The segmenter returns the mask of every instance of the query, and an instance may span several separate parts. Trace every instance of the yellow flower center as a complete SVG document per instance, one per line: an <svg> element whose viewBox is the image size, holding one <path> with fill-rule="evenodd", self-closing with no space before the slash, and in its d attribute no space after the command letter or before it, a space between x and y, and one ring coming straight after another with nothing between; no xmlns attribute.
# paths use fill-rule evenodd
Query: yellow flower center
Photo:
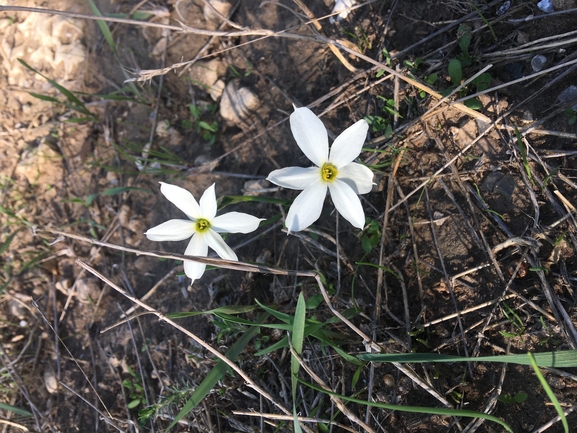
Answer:
<svg viewBox="0 0 577 433"><path fill-rule="evenodd" d="M326 163L322 166L321 171L321 176L324 182L331 182L335 180L338 174L338 172L337 168L333 165L329 163Z"/></svg>
<svg viewBox="0 0 577 433"><path fill-rule="evenodd" d="M210 224L208 220L204 219L198 219L195 224L196 231L200 233L206 232L206 231L210 229Z"/></svg>

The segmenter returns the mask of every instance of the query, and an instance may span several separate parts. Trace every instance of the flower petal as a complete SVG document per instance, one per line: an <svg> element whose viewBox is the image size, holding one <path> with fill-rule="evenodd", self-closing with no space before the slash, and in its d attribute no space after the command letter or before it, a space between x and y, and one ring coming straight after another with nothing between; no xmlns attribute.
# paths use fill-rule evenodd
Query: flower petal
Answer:
<svg viewBox="0 0 577 433"><path fill-rule="evenodd" d="M212 230L208 230L204 235L205 240L209 247L213 249L221 258L231 260L238 260L237 256L231 248L227 245L219 234Z"/></svg>
<svg viewBox="0 0 577 433"><path fill-rule="evenodd" d="M290 233L302 230L306 228L316 221L320 216L326 195L327 189L326 183L317 182L304 190L299 194L290 207L285 223Z"/></svg>
<svg viewBox="0 0 577 433"><path fill-rule="evenodd" d="M355 227L362 229L365 223L365 217L363 209L359 199L351 187L342 181L337 179L333 182L329 183L329 189L333 203L340 214Z"/></svg>
<svg viewBox="0 0 577 433"><path fill-rule="evenodd" d="M310 110L304 106L296 109L290 116L290 122L291 130L298 146L309 159L319 167L327 161L329 152L328 147L328 138L327 131L321 120Z"/></svg>
<svg viewBox="0 0 577 433"><path fill-rule="evenodd" d="M373 172L367 167L361 164L352 162L338 170L338 179L344 182L351 187L356 194L365 194L371 191L373 184Z"/></svg>
<svg viewBox="0 0 577 433"><path fill-rule="evenodd" d="M199 202L202 219L203 218L210 220L215 217L217 210L217 205L215 191L215 184L213 183L209 188L205 190Z"/></svg>
<svg viewBox="0 0 577 433"><path fill-rule="evenodd" d="M195 232L195 223L189 220L172 219L150 229L144 233L150 241L180 241L191 237Z"/></svg>
<svg viewBox="0 0 577 433"><path fill-rule="evenodd" d="M261 221L265 220L245 213L235 212L231 212L215 217L211 223L211 229L218 233L249 233L255 231L258 227Z"/></svg>
<svg viewBox="0 0 577 433"><path fill-rule="evenodd" d="M349 127L338 136L331 147L330 153L329 162L333 164L339 169L353 161L360 153L366 138L369 126L363 118Z"/></svg>
<svg viewBox="0 0 577 433"><path fill-rule="evenodd" d="M298 167L288 167L281 169L275 170L268 175L267 180L281 187L298 190L302 190L321 179L321 176L319 167L310 167L306 168Z"/></svg>
<svg viewBox="0 0 577 433"><path fill-rule="evenodd" d="M165 197L183 212L191 219L195 220L201 216L201 209L191 193L185 189L177 186L161 182L161 191Z"/></svg>
<svg viewBox="0 0 577 433"><path fill-rule="evenodd" d="M206 257L208 252L208 245L205 240L205 236L197 233L191 239L186 249L184 254L187 255L202 257ZM185 274L192 279L191 285L196 279L201 277L206 269L206 264L188 260L183 262Z"/></svg>

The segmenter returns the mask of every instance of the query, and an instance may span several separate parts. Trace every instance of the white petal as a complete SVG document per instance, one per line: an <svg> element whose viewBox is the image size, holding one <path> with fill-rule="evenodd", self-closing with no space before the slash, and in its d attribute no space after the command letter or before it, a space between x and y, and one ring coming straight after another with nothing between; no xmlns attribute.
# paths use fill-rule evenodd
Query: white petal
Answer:
<svg viewBox="0 0 577 433"><path fill-rule="evenodd" d="M267 180L281 187L298 190L302 190L321 179L320 168L318 167L310 167L306 168L298 167L288 167L281 169L275 170L268 175Z"/></svg>
<svg viewBox="0 0 577 433"><path fill-rule="evenodd" d="M258 227L261 221L265 220L248 214L236 212L231 212L215 217L211 223L211 229L218 233L249 233L255 231Z"/></svg>
<svg viewBox="0 0 577 433"><path fill-rule="evenodd" d="M202 257L206 257L208 252L208 245L205 240L205 236L197 233L193 236L186 249L184 254L187 255ZM192 279L191 283L202 276L205 270L206 265L202 263L191 261L184 261L184 271L187 276Z"/></svg>
<svg viewBox="0 0 577 433"><path fill-rule="evenodd" d="M331 147L329 161L337 167L338 169L352 162L360 153L366 138L369 126L367 122L363 119L355 123L340 134L335 140Z"/></svg>
<svg viewBox="0 0 577 433"><path fill-rule="evenodd" d="M290 124L293 135L299 147L307 157L315 164L320 167L328 160L328 137L326 129L322 122L312 111L305 107L295 109L290 118Z"/></svg>
<svg viewBox="0 0 577 433"><path fill-rule="evenodd" d="M337 179L333 182L329 183L329 189L333 203L340 214L355 227L362 229L365 223L365 215L360 200L350 186L343 182Z"/></svg>
<svg viewBox="0 0 577 433"><path fill-rule="evenodd" d="M367 167L361 164L355 163L353 162L343 167L338 170L338 179L344 182L351 187L356 194L365 194L371 191L373 184L373 172Z"/></svg>
<svg viewBox="0 0 577 433"><path fill-rule="evenodd" d="M165 197L183 212L191 219L197 219L202 215L198 204L191 193L185 189L177 186L161 182L161 191Z"/></svg>
<svg viewBox="0 0 577 433"><path fill-rule="evenodd" d="M208 230L204 235L205 240L210 248L212 248L221 258L231 260L238 260L237 256L231 248L227 245L219 234L212 230Z"/></svg>
<svg viewBox="0 0 577 433"><path fill-rule="evenodd" d="M144 233L150 241L178 241L186 239L190 237L195 233L194 222L190 220L173 219L152 228Z"/></svg>
<svg viewBox="0 0 577 433"><path fill-rule="evenodd" d="M320 216L326 195L327 187L325 183L318 182L305 189L299 194L290 207L285 223L290 233L302 230L306 228L316 221Z"/></svg>
<svg viewBox="0 0 577 433"><path fill-rule="evenodd" d="M200 200L200 207L202 218L206 218L210 221L216 215L217 209L217 205L215 191L215 184L212 184L203 194Z"/></svg>

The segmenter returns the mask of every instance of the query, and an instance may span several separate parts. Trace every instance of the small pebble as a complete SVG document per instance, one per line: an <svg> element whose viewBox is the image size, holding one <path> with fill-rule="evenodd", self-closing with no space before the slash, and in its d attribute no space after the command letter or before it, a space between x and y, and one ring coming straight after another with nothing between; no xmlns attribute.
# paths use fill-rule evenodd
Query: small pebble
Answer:
<svg viewBox="0 0 577 433"><path fill-rule="evenodd" d="M547 60L546 56L541 55L537 55L532 58L531 63L532 70L536 72L541 71Z"/></svg>
<svg viewBox="0 0 577 433"><path fill-rule="evenodd" d="M395 381L394 377L390 374L386 374L385 376L384 374L383 380L386 386L390 387L394 387L395 385Z"/></svg>

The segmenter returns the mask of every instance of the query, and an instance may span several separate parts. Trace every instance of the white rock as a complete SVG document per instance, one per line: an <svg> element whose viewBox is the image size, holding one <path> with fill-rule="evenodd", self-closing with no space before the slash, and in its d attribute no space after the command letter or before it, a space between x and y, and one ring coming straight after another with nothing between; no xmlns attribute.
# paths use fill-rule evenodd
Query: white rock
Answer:
<svg viewBox="0 0 577 433"><path fill-rule="evenodd" d="M546 13L550 13L554 12L554 8L551 0L541 0L537 5L538 8L542 11Z"/></svg>
<svg viewBox="0 0 577 433"><path fill-rule="evenodd" d="M350 8L355 5L355 0L336 0L333 8L332 13L340 12L336 17L336 21L340 21L348 16ZM335 18L331 16L330 21L334 25Z"/></svg>
<svg viewBox="0 0 577 433"><path fill-rule="evenodd" d="M220 105L220 114L228 123L236 125L240 127L260 105L260 100L251 90L245 87L240 87L240 81L236 79L228 83L223 93Z"/></svg>
<svg viewBox="0 0 577 433"><path fill-rule="evenodd" d="M99 280L92 278L83 278L76 281L76 288L79 301L83 303L96 303L100 295L101 291Z"/></svg>

